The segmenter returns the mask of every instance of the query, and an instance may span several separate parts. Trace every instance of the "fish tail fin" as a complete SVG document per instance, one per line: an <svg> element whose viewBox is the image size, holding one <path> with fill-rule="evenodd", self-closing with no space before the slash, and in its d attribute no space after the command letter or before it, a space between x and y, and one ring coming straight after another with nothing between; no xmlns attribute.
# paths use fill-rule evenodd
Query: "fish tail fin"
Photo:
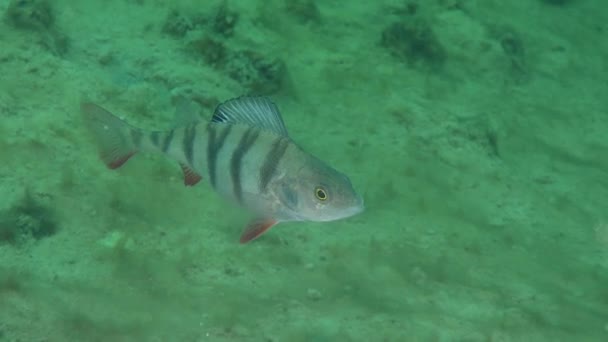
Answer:
<svg viewBox="0 0 608 342"><path fill-rule="evenodd" d="M131 157L138 152L140 148L142 132L138 129L133 127L103 108L93 103L85 102L81 104L81 112L87 126L97 142L100 156L109 169L116 169L123 165Z"/></svg>

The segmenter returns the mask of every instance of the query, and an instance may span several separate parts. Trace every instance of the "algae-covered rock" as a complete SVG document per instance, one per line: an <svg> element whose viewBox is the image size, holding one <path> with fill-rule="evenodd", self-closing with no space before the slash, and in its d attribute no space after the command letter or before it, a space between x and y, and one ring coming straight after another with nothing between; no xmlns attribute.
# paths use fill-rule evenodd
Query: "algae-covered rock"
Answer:
<svg viewBox="0 0 608 342"><path fill-rule="evenodd" d="M55 54L60 56L65 54L68 50L69 46L69 38L59 30L55 24L55 15L50 1L44 0L14 0L10 2L5 14L6 21L14 27L21 30L25 30L37 33L40 39L39 43L45 48Z"/></svg>
<svg viewBox="0 0 608 342"><path fill-rule="evenodd" d="M540 0L544 3L550 4L553 5L565 5L573 1L571 0Z"/></svg>
<svg viewBox="0 0 608 342"><path fill-rule="evenodd" d="M313 22L317 23L321 21L321 14L314 0L285 0L285 8L286 12L294 18L301 23L306 23Z"/></svg>
<svg viewBox="0 0 608 342"><path fill-rule="evenodd" d="M284 61L278 58L271 58L250 50L238 52L232 55L226 66L226 71L231 78L237 81L244 87L249 90L251 94L255 94L268 95L276 93L284 87L288 80L287 66Z"/></svg>
<svg viewBox="0 0 608 342"><path fill-rule="evenodd" d="M206 25L208 21L203 15L199 14L187 14L180 11L176 9L172 9L168 13L162 28L162 32L167 34L176 38L182 38L186 36L188 32L192 31L198 28Z"/></svg>
<svg viewBox="0 0 608 342"><path fill-rule="evenodd" d="M18 28L41 30L48 30L52 28L55 22L54 14L49 1L45 0L12 0L9 5L6 12L6 18L12 25Z"/></svg>
<svg viewBox="0 0 608 342"><path fill-rule="evenodd" d="M381 45L390 51L392 55L409 63L416 63L421 62L431 66L441 66L445 61L447 57L444 47L441 45L431 27L424 20L407 20L393 23L383 30L381 37Z"/></svg>
<svg viewBox="0 0 608 342"><path fill-rule="evenodd" d="M238 21L239 14L229 8L225 1L212 13L188 13L182 10L174 9L170 10L162 27L162 32L176 38L183 38L193 31L202 31L225 37L229 37L233 35L235 27Z"/></svg>
<svg viewBox="0 0 608 342"><path fill-rule="evenodd" d="M184 40L185 52L190 56L226 75L237 82L251 94L264 95L270 95L278 92L283 89L288 82L287 65L282 59L249 49L235 49L230 40L239 19L239 14L229 8L228 2L224 1L213 12L204 14L188 13L176 10L170 11L163 27L163 32L176 38ZM294 15L317 16L318 10L312 1L299 1L290 6L290 11L294 11Z"/></svg>
<svg viewBox="0 0 608 342"><path fill-rule="evenodd" d="M20 244L25 242L30 239L38 240L55 234L58 229L58 225L52 210L27 191L23 198L6 211L0 213L0 243Z"/></svg>
<svg viewBox="0 0 608 342"><path fill-rule="evenodd" d="M229 52L221 40L212 37L212 36L205 34L206 35L199 36L192 39L188 42L188 49L194 56L201 57L206 64L217 68L223 66L225 63Z"/></svg>
<svg viewBox="0 0 608 342"><path fill-rule="evenodd" d="M220 35L228 37L233 35L235 27L238 21L239 17L238 13L229 9L226 1L224 1L219 7L215 15L213 22L213 30Z"/></svg>

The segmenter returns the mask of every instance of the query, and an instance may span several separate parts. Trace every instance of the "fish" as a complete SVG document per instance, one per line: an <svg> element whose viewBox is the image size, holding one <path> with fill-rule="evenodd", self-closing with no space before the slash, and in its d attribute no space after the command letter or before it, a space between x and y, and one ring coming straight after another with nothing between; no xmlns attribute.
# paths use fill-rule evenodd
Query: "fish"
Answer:
<svg viewBox="0 0 608 342"><path fill-rule="evenodd" d="M307 152L290 138L278 107L266 96L242 96L225 101L216 107L209 122L199 120L165 131L147 131L133 126L95 103L81 101L81 112L86 126L96 142L101 159L109 169L117 169L139 152L160 153L177 162L182 169L185 186L194 186L204 178L215 191L233 205L246 209L253 217L246 226L240 238L240 243L247 243L257 238L279 223L294 221L325 222L348 218L364 211L364 199L354 188L349 178L320 159Z"/></svg>

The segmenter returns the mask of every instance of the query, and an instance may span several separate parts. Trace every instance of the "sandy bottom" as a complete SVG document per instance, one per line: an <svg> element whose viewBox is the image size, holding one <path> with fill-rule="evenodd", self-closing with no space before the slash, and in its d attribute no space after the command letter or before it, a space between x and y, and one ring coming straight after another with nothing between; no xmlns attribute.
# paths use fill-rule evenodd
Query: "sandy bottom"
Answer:
<svg viewBox="0 0 608 342"><path fill-rule="evenodd" d="M219 1L100 1L0 1L0 175L0 341L608 341L608 112L608 38L608 10L602 1L386 1L369 3L361 1L233 1L222 7ZM96 101L139 127L163 130L174 126L186 108L197 108L206 121L218 102L247 93L270 94L279 106L294 141L348 175L366 199L365 213L337 222L283 224L247 246L237 242L249 215L219 198L206 181L190 189L183 186L179 166L161 156L140 154L118 171L108 171L100 161L77 112L81 99Z"/></svg>

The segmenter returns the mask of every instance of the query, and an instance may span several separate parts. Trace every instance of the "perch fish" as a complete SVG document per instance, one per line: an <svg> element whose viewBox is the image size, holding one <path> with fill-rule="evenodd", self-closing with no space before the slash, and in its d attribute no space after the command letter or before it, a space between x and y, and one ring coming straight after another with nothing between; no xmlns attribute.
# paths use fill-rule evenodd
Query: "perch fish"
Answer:
<svg viewBox="0 0 608 342"><path fill-rule="evenodd" d="M352 216L364 210L364 200L354 189L349 178L299 147L289 136L278 108L267 97L241 97L224 102L217 107L210 122L198 122L163 132L155 131L147 132L130 125L96 104L86 102L81 104L81 110L86 124L97 141L101 158L110 169L118 168L137 152L152 152L161 153L178 162L183 172L185 185L190 186L197 184L203 177L222 196L249 210L255 218L247 225L240 239L240 243L246 243L258 237L280 222L295 221L332 221Z"/></svg>

